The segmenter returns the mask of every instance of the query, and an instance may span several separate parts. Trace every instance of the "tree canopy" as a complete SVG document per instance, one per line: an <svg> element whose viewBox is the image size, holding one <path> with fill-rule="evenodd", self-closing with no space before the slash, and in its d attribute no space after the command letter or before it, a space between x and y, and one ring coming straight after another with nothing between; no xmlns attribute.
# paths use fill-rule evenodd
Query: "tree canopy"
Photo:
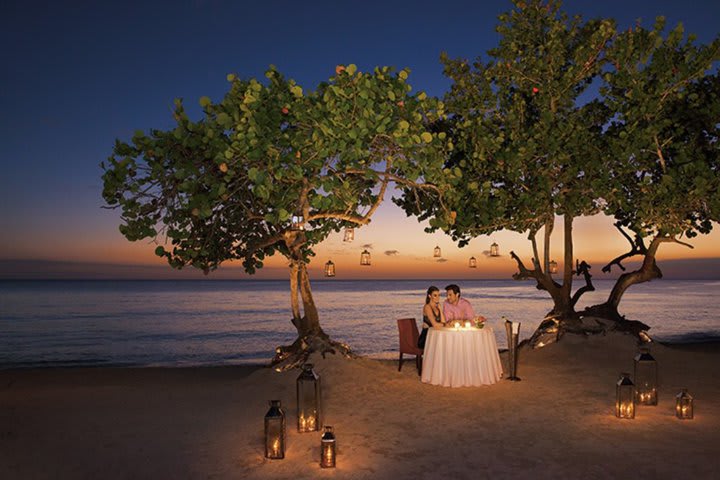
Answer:
<svg viewBox="0 0 720 480"><path fill-rule="evenodd" d="M294 346L278 350L277 361L283 360L291 353L295 355L290 367L299 363L313 350L330 350L334 345L321 330L311 291L306 265L313 253L312 247L340 228L366 225L382 201L388 185L394 182L442 199L442 190L435 185L442 176L442 160L446 146L443 133L431 133L425 126L443 117L443 104L421 92L412 95L407 70L396 72L386 66L364 74L352 65L336 67L336 75L310 93L272 68L266 72L266 82L229 75L230 90L219 103L202 96L203 117L195 122L189 118L180 99L175 102L174 129L137 132L130 142L117 141L113 154L104 166L104 199L109 207L121 209L121 233L131 241L150 237L158 242L156 252L176 268L191 266L210 272L227 260L240 260L247 273L254 273L268 256L278 252L288 258L293 319L299 335ZM304 308L301 315L298 291Z"/></svg>

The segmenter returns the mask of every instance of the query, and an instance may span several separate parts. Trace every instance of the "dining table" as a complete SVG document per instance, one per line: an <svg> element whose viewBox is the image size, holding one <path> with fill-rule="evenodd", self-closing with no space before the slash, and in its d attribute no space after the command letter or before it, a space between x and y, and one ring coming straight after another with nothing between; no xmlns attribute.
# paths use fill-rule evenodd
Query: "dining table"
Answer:
<svg viewBox="0 0 720 480"><path fill-rule="evenodd" d="M423 355L422 375L421 380L426 383L448 387L457 387L491 385L498 381L502 376L502 368L494 333L491 327L486 325L483 329L473 326L459 327L429 328Z"/></svg>

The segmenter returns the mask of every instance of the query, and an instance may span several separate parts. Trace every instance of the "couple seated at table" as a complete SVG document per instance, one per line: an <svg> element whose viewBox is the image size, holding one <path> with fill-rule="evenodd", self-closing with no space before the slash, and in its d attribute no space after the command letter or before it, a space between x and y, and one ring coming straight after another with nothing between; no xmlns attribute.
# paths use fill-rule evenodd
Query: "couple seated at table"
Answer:
<svg viewBox="0 0 720 480"><path fill-rule="evenodd" d="M425 304L423 308L423 329L418 339L418 348L424 348L429 328L441 328L445 326L450 325L457 321L463 322L468 321L484 322L486 319L481 315L476 315L470 303L465 299L461 297L460 287L455 284L451 284L445 287L446 293L446 298L441 309L440 304L440 290L434 286L429 287L426 294Z"/></svg>

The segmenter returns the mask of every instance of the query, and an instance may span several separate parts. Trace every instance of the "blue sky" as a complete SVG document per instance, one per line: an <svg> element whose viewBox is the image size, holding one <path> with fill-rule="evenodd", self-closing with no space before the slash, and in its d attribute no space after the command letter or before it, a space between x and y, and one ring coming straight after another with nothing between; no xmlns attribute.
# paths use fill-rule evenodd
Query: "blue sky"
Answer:
<svg viewBox="0 0 720 480"><path fill-rule="evenodd" d="M270 63L308 89L333 75L335 64L356 63L362 71L381 65L411 68L410 84L433 95L442 95L448 85L437 58L443 50L453 57L476 57L498 43L494 28L498 14L511 8L510 1L376 2L323 1L303 2L278 1L250 2L213 0L175 1L28 1L4 0L0 7L0 104L0 259L40 259L64 261L124 261L129 255L117 230L118 214L102 209L100 163L110 154L115 138L128 139L136 129L169 128L173 98L183 97L191 113L198 113L197 101L203 94L218 100L227 89L226 74L232 72L244 77L261 77ZM671 26L680 20L705 43L719 34L720 2L707 0L698 2L610 0L594 1L566 1L564 10L584 17L607 16L616 18L621 26L633 25L638 17L649 27L657 15L664 14Z"/></svg>

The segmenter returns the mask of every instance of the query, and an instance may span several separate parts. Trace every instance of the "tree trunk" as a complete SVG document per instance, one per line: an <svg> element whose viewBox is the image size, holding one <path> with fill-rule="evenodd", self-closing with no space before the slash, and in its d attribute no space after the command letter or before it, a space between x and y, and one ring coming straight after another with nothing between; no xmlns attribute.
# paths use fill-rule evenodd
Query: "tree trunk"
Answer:
<svg viewBox="0 0 720 480"><path fill-rule="evenodd" d="M338 351L345 356L350 357L354 356L348 345L334 341L323 331L320 325L318 312L312 294L311 287L306 265L302 258L302 246L305 240L303 232L292 231L286 234L286 244L290 252L291 269L290 278L292 317L291 321L298 331L298 337L293 344L276 348L272 366L278 371L299 367L306 362L311 353L318 352L324 357L326 353L334 353ZM300 312L299 300L302 300L303 312Z"/></svg>
<svg viewBox="0 0 720 480"><path fill-rule="evenodd" d="M662 273L656 263L656 253L661 242L672 241L664 237L655 237L645 252L642 265L639 269L620 275L610 293L606 302L586 308L583 314L587 316L596 316L613 322L610 329L629 332L642 337L649 328L646 324L638 321L626 320L619 312L619 304L626 290L633 285L650 281L657 278L662 278Z"/></svg>

